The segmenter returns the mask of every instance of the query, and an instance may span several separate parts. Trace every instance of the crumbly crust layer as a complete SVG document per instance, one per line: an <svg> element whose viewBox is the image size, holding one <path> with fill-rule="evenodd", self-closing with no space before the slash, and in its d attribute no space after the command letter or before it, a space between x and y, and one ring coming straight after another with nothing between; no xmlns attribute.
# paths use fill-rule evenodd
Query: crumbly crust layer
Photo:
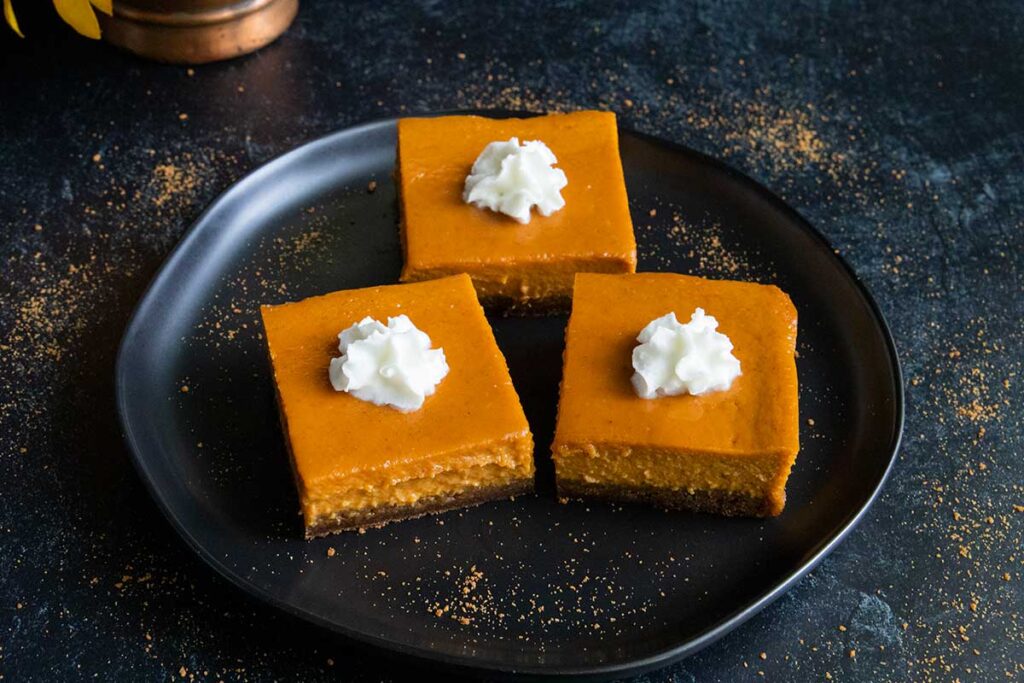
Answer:
<svg viewBox="0 0 1024 683"><path fill-rule="evenodd" d="M564 288L549 294L522 294L517 286L506 286L500 285L480 274L471 275L477 289L479 301L487 313L511 317L534 317L554 315L567 315L572 310L572 295L571 286L566 292ZM402 282L414 282L443 277L461 272L456 266L449 270L425 271L402 275ZM486 293L481 293L481 288L492 290Z"/></svg>
<svg viewBox="0 0 1024 683"><path fill-rule="evenodd" d="M610 501L648 504L670 510L682 510L736 517L772 517L771 502L767 496L755 496L742 492L718 490L678 490L649 487L641 488L559 479L557 483L558 495L562 498L589 498Z"/></svg>
<svg viewBox="0 0 1024 683"><path fill-rule="evenodd" d="M341 510L306 527L305 536L310 539L344 531L356 530L361 528L382 526L390 522L404 520L476 505L491 501L532 492L534 487L534 480L532 475L511 484L477 488L448 495L425 498L412 505L388 505L365 509L345 511Z"/></svg>
<svg viewBox="0 0 1024 683"><path fill-rule="evenodd" d="M571 309L571 294L569 295L526 299L510 296L493 295L481 297L481 303L488 313L502 315L508 317L537 317L555 315L567 315Z"/></svg>

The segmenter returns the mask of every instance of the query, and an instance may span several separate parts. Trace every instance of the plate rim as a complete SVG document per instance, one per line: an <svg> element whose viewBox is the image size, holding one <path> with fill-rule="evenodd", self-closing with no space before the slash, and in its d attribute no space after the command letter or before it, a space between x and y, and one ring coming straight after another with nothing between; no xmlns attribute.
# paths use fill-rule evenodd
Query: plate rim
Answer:
<svg viewBox="0 0 1024 683"><path fill-rule="evenodd" d="M354 630L298 608L274 596L234 572L196 540L165 501L146 464L128 412L125 389L129 383L127 368L131 339L138 335L141 318L155 302L150 295L169 278L190 244L196 239L221 205L245 195L248 187L290 165L295 159L320 147L331 147L339 140L394 126L403 116L382 118L341 128L303 143L265 161L236 180L215 196L192 222L160 265L133 308L119 343L114 372L115 401L123 439L131 456L131 462L154 502L175 531L197 555L221 577L247 594L289 615L377 649L398 654L417 663L439 665L470 674L509 675L535 677L554 675L595 679L638 674L668 666L714 643L767 607L820 564L863 520L889 479L898 456L905 426L905 388L903 372L893 333L881 309L862 280L825 235L774 192L750 176L719 159L671 140L620 125L619 133L690 156L721 171L763 199L827 250L865 301L883 339L893 372L894 438L890 443L888 464L867 498L814 554L773 589L698 635L640 658L585 666L545 665L510 666L432 650ZM472 109L408 115L429 117L458 114L469 114L497 118L537 116L537 112L517 112L499 109Z"/></svg>

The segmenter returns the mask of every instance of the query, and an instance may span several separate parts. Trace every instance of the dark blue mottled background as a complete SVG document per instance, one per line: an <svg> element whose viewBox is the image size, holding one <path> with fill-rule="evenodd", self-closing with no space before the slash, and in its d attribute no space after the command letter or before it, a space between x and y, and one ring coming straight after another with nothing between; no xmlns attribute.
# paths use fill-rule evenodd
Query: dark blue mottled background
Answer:
<svg viewBox="0 0 1024 683"><path fill-rule="evenodd" d="M29 14L27 40L0 40L0 679L400 680L408 675L250 600L215 576L180 542L143 490L120 439L112 402L112 368L117 341L135 300L179 236L206 203L248 169L302 142L356 122L405 113L472 107L523 109L612 108L625 124L723 158L778 192L824 232L871 288L894 329L907 375L908 417L903 451L887 488L863 525L823 564L776 604L706 651L644 681L840 680L871 681L1021 680L1024 676L1024 477L1020 401L1024 324L1024 5L1017 2L701 2L342 3L306 1L295 26L278 43L249 58L189 70L140 61Z"/></svg>

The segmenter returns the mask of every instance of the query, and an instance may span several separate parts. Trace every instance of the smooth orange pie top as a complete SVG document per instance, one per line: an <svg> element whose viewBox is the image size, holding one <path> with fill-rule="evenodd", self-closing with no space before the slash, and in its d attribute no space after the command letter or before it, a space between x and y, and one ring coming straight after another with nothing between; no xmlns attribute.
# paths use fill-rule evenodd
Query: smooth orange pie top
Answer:
<svg viewBox="0 0 1024 683"><path fill-rule="evenodd" d="M493 119L475 116L400 119L398 126L398 151L405 259L402 280L418 280L454 272L469 272L482 297L501 294L519 296L515 288L526 287L525 295L569 294L573 274L578 271L625 272L635 271L636 249L619 152L615 114L589 111L521 119ZM505 215L463 202L464 183L472 165L487 144L517 136L521 142L541 139L554 153L569 182L562 192L566 206L546 218L534 211L530 223L522 225Z"/></svg>
<svg viewBox="0 0 1024 683"><path fill-rule="evenodd" d="M466 479L466 472L491 473L497 466L532 478L532 436L503 358L468 277L463 275L421 283L383 286L337 292L290 304L263 307L262 311L282 413L308 522L338 506L365 507L399 502L408 503L420 495L447 495L444 486L474 484ZM386 324L388 316L407 315L418 328L430 336L433 346L443 348L450 370L419 410L409 413L373 404L333 389L328 378L329 359L338 356L338 333L369 315ZM399 500L392 500L398 486L411 482L412 488L398 491ZM442 485L433 480L439 475L447 476ZM448 470L460 471L457 483Z"/></svg>
<svg viewBox="0 0 1024 683"><path fill-rule="evenodd" d="M797 375L794 358L798 316L788 296L775 286L660 273L626 275L579 274L576 280L572 314L567 332L563 379L553 451L559 476L623 486L647 486L692 489L728 489L768 497L768 513L777 514L784 501L784 485L799 446ZM730 337L743 371L728 390L698 396L684 395L645 400L638 397L631 386L631 356L639 332L652 320L673 311L683 323L698 306L719 321L718 331Z"/></svg>

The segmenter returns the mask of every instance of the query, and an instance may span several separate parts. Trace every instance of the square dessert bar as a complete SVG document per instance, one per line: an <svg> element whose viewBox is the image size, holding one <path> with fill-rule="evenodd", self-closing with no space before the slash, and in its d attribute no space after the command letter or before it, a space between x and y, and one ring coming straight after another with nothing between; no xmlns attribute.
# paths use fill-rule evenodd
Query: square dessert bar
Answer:
<svg viewBox="0 0 1024 683"><path fill-rule="evenodd" d="M615 114L608 112L580 112L523 119L493 119L475 116L402 119L398 125L398 177L402 218L401 231L405 260L401 280L415 281L464 272L470 275L482 302L490 309L517 312L568 311L575 272L635 272L636 248L620 158ZM508 216L463 202L463 185L478 155L489 143L514 138L524 141L541 140L552 150L569 183L561 190L566 206L547 217L534 213L529 223L521 225Z"/></svg>
<svg viewBox="0 0 1024 683"><path fill-rule="evenodd" d="M505 363L469 278L463 275L426 282L343 291L261 309L275 382L281 418L301 503L307 538L465 506L533 490L533 438ZM329 361L338 354L338 333L368 316L382 321L404 314L444 352L450 371L418 410L407 412L361 400L351 394L334 390L328 376Z"/></svg>
<svg viewBox="0 0 1024 683"><path fill-rule="evenodd" d="M742 516L777 516L785 505L785 485L798 450L798 390L795 357L797 313L788 296L775 286L659 273L627 275L578 274L576 281L571 317L568 325L556 433L552 447L559 495L566 497L593 496L618 500L650 502L663 507ZM672 311L685 321L698 306L719 321L719 331L730 338L742 372L725 391L641 399L631 386L632 354L638 333L651 321Z"/></svg>

